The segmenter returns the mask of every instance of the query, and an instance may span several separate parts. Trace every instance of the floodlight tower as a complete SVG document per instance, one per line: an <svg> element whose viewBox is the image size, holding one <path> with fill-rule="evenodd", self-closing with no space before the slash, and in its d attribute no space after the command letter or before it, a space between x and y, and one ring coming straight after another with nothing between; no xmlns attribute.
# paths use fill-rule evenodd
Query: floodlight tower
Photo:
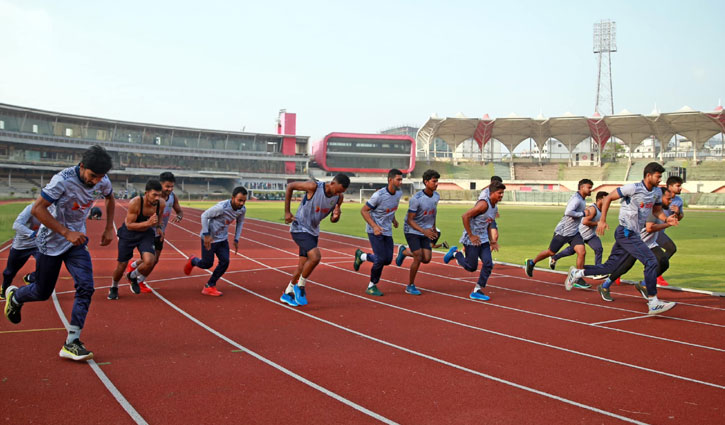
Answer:
<svg viewBox="0 0 725 425"><path fill-rule="evenodd" d="M597 86L595 106L595 111L601 115L606 115L605 109L609 109L610 114L614 114L614 109L611 68L611 53L617 52L616 39L616 22L607 19L594 23L593 40L593 53L598 54L598 63Z"/></svg>

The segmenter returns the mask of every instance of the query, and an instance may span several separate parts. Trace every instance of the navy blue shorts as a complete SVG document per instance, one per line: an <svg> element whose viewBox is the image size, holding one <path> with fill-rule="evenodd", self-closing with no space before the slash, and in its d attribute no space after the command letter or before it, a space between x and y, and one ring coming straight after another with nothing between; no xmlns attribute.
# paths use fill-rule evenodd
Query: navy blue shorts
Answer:
<svg viewBox="0 0 725 425"><path fill-rule="evenodd" d="M294 241L299 247L299 257L307 257L308 252L313 249L317 248L318 242L318 237L308 233L304 232L291 232L292 237Z"/></svg>
<svg viewBox="0 0 725 425"><path fill-rule="evenodd" d="M132 238L127 238L119 235L118 244L118 256L117 261L122 263L130 260L133 256L133 252L136 247L141 255L145 252L155 254L154 240L155 238L155 233L152 229L151 231L139 232L139 235Z"/></svg>
<svg viewBox="0 0 725 425"><path fill-rule="evenodd" d="M555 233L550 243L549 248L552 252L556 253L567 243L572 246L580 245L584 245L584 242L579 232L571 236L563 236Z"/></svg>
<svg viewBox="0 0 725 425"><path fill-rule="evenodd" d="M408 248L412 251L417 251L420 249L432 250L431 244L431 240L426 236L409 233L405 233L404 235L408 244Z"/></svg>

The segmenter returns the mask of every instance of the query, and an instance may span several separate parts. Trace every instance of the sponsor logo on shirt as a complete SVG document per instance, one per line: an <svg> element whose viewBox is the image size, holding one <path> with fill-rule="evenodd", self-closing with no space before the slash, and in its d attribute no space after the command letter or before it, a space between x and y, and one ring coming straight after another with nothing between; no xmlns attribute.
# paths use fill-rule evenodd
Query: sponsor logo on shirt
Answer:
<svg viewBox="0 0 725 425"><path fill-rule="evenodd" d="M393 208L389 208L385 210L385 213L388 213L396 211L398 208L398 206L397 206Z"/></svg>
<svg viewBox="0 0 725 425"><path fill-rule="evenodd" d="M87 203L88 204L81 205L76 201L74 201L72 208L72 210L80 210L82 211L88 208L93 204L93 200L92 200Z"/></svg>

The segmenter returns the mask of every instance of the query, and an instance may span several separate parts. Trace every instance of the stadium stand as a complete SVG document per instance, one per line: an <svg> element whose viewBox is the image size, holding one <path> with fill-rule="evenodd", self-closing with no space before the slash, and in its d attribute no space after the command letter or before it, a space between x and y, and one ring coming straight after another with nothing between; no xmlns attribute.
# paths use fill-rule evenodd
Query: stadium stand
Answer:
<svg viewBox="0 0 725 425"><path fill-rule="evenodd" d="M559 172L560 164L556 163L543 164L521 163L514 163L514 172L517 180L522 181L548 180L555 181L559 180Z"/></svg>

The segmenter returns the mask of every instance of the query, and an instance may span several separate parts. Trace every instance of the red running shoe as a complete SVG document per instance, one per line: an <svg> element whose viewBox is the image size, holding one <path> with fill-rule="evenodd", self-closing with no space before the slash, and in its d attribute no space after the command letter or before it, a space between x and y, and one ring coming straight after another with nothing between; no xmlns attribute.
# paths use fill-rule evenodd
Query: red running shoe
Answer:
<svg viewBox="0 0 725 425"><path fill-rule="evenodd" d="M143 293L150 293L153 291L143 282L139 282L138 284L140 288L140 292Z"/></svg>
<svg viewBox="0 0 725 425"><path fill-rule="evenodd" d="M192 261L195 257L194 258L193 256L189 258L185 265L183 270L186 275L190 275L191 272L194 266L193 265Z"/></svg>
<svg viewBox="0 0 725 425"><path fill-rule="evenodd" d="M205 286L202 291L201 293L204 295L213 296L222 296L222 292L218 291L215 286Z"/></svg>
<svg viewBox="0 0 725 425"><path fill-rule="evenodd" d="M618 285L621 285L621 281L620 278L617 278L615 282L617 286Z"/></svg>
<svg viewBox="0 0 725 425"><path fill-rule="evenodd" d="M132 259L128 264L126 269L125 270L124 274L128 274L132 272L132 271L136 269L137 268L132 265L136 262Z"/></svg>
<svg viewBox="0 0 725 425"><path fill-rule="evenodd" d="M661 276L658 276L657 281L657 285L660 286L667 286L669 285L667 281Z"/></svg>

